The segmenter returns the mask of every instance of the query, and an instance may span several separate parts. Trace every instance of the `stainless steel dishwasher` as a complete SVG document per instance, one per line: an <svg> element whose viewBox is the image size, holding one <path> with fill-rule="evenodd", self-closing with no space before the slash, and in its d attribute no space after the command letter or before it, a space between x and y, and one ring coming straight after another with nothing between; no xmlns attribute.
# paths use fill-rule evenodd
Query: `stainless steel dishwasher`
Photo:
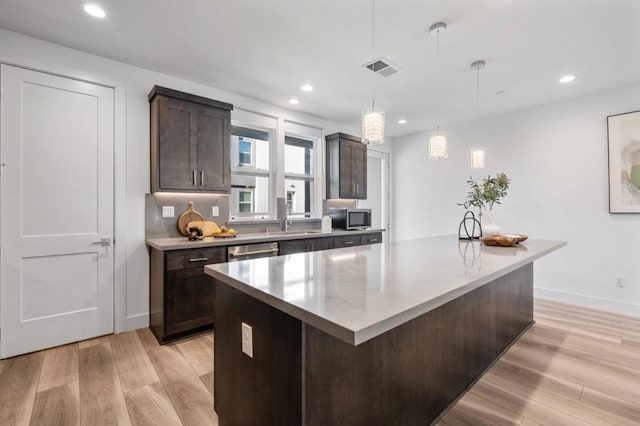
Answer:
<svg viewBox="0 0 640 426"><path fill-rule="evenodd" d="M277 242L272 242L268 243L263 243L233 246L228 248L228 262L231 262L243 260L261 258L266 257L277 256L279 251Z"/></svg>

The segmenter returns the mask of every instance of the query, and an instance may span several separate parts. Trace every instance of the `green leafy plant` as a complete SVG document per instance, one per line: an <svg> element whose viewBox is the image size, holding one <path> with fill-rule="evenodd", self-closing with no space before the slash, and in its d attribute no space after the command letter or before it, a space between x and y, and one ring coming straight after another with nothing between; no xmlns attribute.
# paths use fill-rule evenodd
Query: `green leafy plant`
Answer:
<svg viewBox="0 0 640 426"><path fill-rule="evenodd" d="M495 204L501 204L500 200L506 196L510 184L510 180L505 173L498 173L494 178L489 175L480 182L472 177L467 180L469 188L465 202L457 204L467 209L471 207L477 207L481 213L483 209L491 211Z"/></svg>

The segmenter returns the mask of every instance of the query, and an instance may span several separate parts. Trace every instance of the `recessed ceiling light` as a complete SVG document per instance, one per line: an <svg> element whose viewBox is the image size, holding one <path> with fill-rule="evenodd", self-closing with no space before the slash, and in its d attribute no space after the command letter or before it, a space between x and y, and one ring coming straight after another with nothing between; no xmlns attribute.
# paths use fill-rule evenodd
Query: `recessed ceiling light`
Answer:
<svg viewBox="0 0 640 426"><path fill-rule="evenodd" d="M565 84L569 83L573 81L577 78L577 75L571 74L561 77L559 80L560 83Z"/></svg>
<svg viewBox="0 0 640 426"><path fill-rule="evenodd" d="M314 90L314 87L310 84L306 83L308 84L303 84L300 88L301 90L306 92L310 92Z"/></svg>
<svg viewBox="0 0 640 426"><path fill-rule="evenodd" d="M290 98L288 101L290 104L295 105L299 104L299 100L296 98Z"/></svg>
<svg viewBox="0 0 640 426"><path fill-rule="evenodd" d="M88 14L95 17L100 18L105 18L106 16L104 9L97 5L96 4L88 3L83 6L84 11Z"/></svg>
<svg viewBox="0 0 640 426"><path fill-rule="evenodd" d="M407 123L407 120L405 119L400 119L397 121L399 122L397 123L402 125Z"/></svg>

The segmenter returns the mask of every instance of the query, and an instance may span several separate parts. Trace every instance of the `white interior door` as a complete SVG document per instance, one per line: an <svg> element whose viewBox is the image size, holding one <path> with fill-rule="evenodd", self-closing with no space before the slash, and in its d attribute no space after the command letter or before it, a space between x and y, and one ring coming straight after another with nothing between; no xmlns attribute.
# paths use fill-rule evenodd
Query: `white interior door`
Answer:
<svg viewBox="0 0 640 426"><path fill-rule="evenodd" d="M1 98L0 105L0 194L0 244L1 248L0 277L0 357L4 358L113 332L113 250L111 246L113 231L113 158L114 134L113 89L90 83L6 65L0 67Z"/></svg>
<svg viewBox="0 0 640 426"><path fill-rule="evenodd" d="M358 202L358 207L363 208L370 208L372 211L372 228L383 228L388 229L389 189L388 181L389 177L389 154L369 149L367 156L367 199ZM387 239L388 235L383 237Z"/></svg>

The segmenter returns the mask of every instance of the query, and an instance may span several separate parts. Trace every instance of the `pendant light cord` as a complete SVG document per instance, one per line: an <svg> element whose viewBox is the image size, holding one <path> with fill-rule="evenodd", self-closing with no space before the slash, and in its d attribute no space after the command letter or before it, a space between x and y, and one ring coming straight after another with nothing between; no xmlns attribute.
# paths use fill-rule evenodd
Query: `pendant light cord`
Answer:
<svg viewBox="0 0 640 426"><path fill-rule="evenodd" d="M374 56L375 50L375 0L372 0L372 16L371 39L371 58L372 62L375 58ZM374 77L372 74L371 82L372 104L372 112L375 112L375 86ZM373 66L375 73L375 62Z"/></svg>
<svg viewBox="0 0 640 426"><path fill-rule="evenodd" d="M476 86L477 96L476 113L476 117L477 121L479 119L480 101L480 68L478 65L476 68L477 77Z"/></svg>

